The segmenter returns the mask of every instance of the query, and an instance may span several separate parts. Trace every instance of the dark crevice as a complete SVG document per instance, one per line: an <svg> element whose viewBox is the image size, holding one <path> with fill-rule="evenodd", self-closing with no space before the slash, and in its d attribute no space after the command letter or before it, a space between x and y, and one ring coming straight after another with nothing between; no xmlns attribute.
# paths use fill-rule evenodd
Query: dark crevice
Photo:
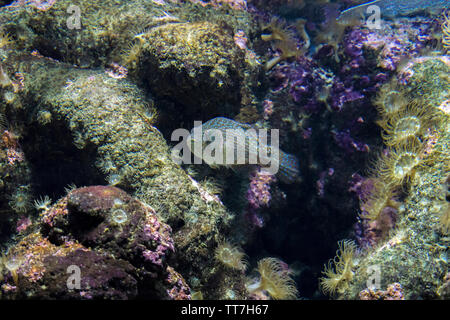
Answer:
<svg viewBox="0 0 450 320"><path fill-rule="evenodd" d="M70 185L83 186L101 184L105 184L104 176L97 169L94 164L97 153L96 146L87 143L82 150L78 149L74 144L72 135L64 122L55 120L51 124L45 125L40 125L37 123L30 124L22 142L27 159L30 163L32 170L32 184L37 195L47 195L53 199L57 199L65 195L65 189Z"/></svg>

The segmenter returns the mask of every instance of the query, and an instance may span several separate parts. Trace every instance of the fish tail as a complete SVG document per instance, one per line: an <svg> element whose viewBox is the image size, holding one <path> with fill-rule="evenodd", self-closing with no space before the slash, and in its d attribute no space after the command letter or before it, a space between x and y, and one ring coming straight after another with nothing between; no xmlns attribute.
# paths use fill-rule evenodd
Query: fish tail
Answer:
<svg viewBox="0 0 450 320"><path fill-rule="evenodd" d="M278 178L279 176L280 180L286 183L292 183L299 179L300 171L298 158L293 155L285 153L280 150L280 165L278 173Z"/></svg>

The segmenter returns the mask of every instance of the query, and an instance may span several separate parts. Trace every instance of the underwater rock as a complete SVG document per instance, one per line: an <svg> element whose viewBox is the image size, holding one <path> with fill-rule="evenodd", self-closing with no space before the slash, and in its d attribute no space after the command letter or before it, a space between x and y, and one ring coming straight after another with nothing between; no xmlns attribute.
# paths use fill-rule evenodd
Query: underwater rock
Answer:
<svg viewBox="0 0 450 320"><path fill-rule="evenodd" d="M112 254L120 259L130 261L140 266L146 266L147 270L155 272L164 272L168 255L174 252L174 243L171 237L171 228L167 224L160 222L154 210L149 206L133 198L120 189L110 186L90 186L72 191L52 208L45 212L43 216L44 226L43 231L54 242L60 243L69 236L75 239L85 246Z"/></svg>
<svg viewBox="0 0 450 320"><path fill-rule="evenodd" d="M441 89L450 87L450 81L448 77L450 70L450 64L440 57L418 58L409 66L408 79L401 86L405 97L413 101L427 101L430 108L435 108L436 116L440 124L435 132L430 132L428 137L423 140L423 154L420 158L420 163L408 188L404 188L405 198L397 216L396 228L390 232L388 238L375 247L360 254L354 270L354 278L351 282L348 289L340 296L349 299L357 299L361 291L365 289L368 280L375 266L380 273L380 288L385 288L390 284L396 282L402 286L404 299L437 299L445 296L445 283L448 264L446 251L448 240L440 222L446 202L446 187L445 183L448 173L450 131L448 114L439 110L439 106L449 98L448 93ZM400 71L400 80L402 75Z"/></svg>
<svg viewBox="0 0 450 320"><path fill-rule="evenodd" d="M226 112L231 115L238 113L241 97L242 73L246 65L244 60L245 54L234 42L232 29L226 24L221 25L209 22L182 22L166 24L152 28L145 32L136 36L140 43L133 50L138 50L137 61L128 61L127 64L137 63L136 72L141 79L157 97L163 97L176 101L183 106L182 113L189 117L200 114L204 117L222 115Z"/></svg>
<svg viewBox="0 0 450 320"><path fill-rule="evenodd" d="M156 299L190 299L190 289L183 277L168 264L169 257L174 251L174 243L171 237L171 227L160 221L151 207L130 196L124 191L112 186L91 186L73 190L41 215L41 234L37 232L27 235L16 245L10 248L7 255L0 262L6 266L5 278L0 272L1 288L6 298L17 298L23 295L39 299L69 298L74 299L128 299L137 297ZM69 289L68 284L75 269L80 278L79 287Z"/></svg>
<svg viewBox="0 0 450 320"><path fill-rule="evenodd" d="M137 282L135 278L136 270L131 264L123 260L115 259L112 255L105 253L98 253L84 247L75 241L66 241L60 246L53 244L38 233L32 233L24 238L17 244L10 249L3 262L8 265L10 270L5 270L1 282L0 297L7 299L120 299L128 299L137 297ZM80 278L79 288L69 288L70 277L78 266Z"/></svg>
<svg viewBox="0 0 450 320"><path fill-rule="evenodd" d="M238 113L240 103L251 105L254 99L251 87L256 87L256 77L260 66L253 51L239 48L234 41L234 36L238 31L247 36L254 32L256 24L245 10L238 11L199 5L188 2L177 4L166 2L163 8L154 1L131 1L121 2L109 0L95 2L82 0L75 4L68 0L58 0L47 10L40 10L28 3L0 8L0 23L15 41L15 45L29 52L34 51L44 56L84 68L103 67L115 65L130 69L130 75L138 77L137 81L143 83L153 94L178 103L176 114L193 116L197 110L206 112L205 117L229 114L231 117ZM175 115L168 115L169 119L174 119ZM222 104L221 109L217 108L218 103Z"/></svg>
<svg viewBox="0 0 450 320"><path fill-rule="evenodd" d="M36 115L42 110L46 110L52 114L53 121L50 125L31 120L23 136L27 146L25 154L30 154L30 161L44 178L49 163L53 164L50 174L60 172L62 176L56 177L59 184L49 192L59 192L74 178L77 184L86 185L90 183L100 184L108 181L123 189L132 191L137 198L153 207L173 230L173 238L181 268L176 270L186 277L199 277L205 296L217 294L217 283L208 282L208 278L216 275L210 257L217 244L217 235L228 228L231 215L219 200L205 195L195 182L171 159L170 151L161 133L154 127L155 122L153 102L147 99L144 93L125 79L115 79L100 71L83 70L44 58L30 55L11 55L6 63L13 69L23 68L25 76L25 89L17 95L18 102L28 106L28 113ZM67 159L58 156L77 155L72 167L57 168L61 165L67 166ZM90 238L83 234L79 240L103 243L102 236ZM82 213L91 221L102 218L94 212ZM158 261L158 257L149 252L148 261ZM80 163L82 168L91 168L90 171L79 171ZM234 279L239 282L244 280L241 276ZM76 207L76 199L72 199L72 205ZM50 234L51 239L58 236Z"/></svg>

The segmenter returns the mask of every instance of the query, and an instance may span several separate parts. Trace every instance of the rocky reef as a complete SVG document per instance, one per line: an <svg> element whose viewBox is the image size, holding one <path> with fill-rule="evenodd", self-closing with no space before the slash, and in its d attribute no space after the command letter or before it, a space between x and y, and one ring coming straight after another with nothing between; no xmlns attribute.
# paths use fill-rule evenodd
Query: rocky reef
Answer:
<svg viewBox="0 0 450 320"><path fill-rule="evenodd" d="M448 243L449 125L449 58L446 54L446 16L431 13L383 21L382 29L372 29L353 21L337 21L340 12L356 4L352 1L247 1L147 0L58 1L19 0L0 4L0 250L0 298L9 299L260 299L332 298L351 299L449 299ZM179 164L172 151L177 142L172 139L174 129L191 130L196 120L205 122L217 116L235 120L250 129L279 129L280 149L299 159L299 178L289 183L253 167L234 171L203 164ZM337 257L324 267L337 248Z"/></svg>

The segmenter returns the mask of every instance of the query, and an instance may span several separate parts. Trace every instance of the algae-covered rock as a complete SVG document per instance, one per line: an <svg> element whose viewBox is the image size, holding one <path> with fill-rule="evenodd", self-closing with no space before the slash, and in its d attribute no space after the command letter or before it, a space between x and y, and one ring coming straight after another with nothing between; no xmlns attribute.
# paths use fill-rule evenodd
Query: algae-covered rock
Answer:
<svg viewBox="0 0 450 320"><path fill-rule="evenodd" d="M84 68L88 68L118 64L130 68L137 76L137 81L143 83L152 93L178 103L178 113L188 115L200 110L206 118L220 114L237 115L240 103L252 104L254 98L251 88L257 86L256 79L259 68L256 55L245 48L239 48L234 39L234 35L240 32L246 40L256 31L256 24L246 11L204 7L189 2L180 4L168 2L162 6L150 0L144 1L119 1L115 0L95 1L80 0L76 4L68 0L61 0L42 10L31 4L11 6L0 8L0 22L2 29L10 35L16 47L29 52L34 51L44 56Z"/></svg>
<svg viewBox="0 0 450 320"><path fill-rule="evenodd" d="M31 117L24 133L24 151L39 176L45 179L46 174L56 175L56 184L47 187L50 192L61 193L65 186L73 182L83 185L109 183L134 192L139 199L155 208L161 218L172 227L177 255L176 259L181 267L176 269L186 277L199 277L206 294L214 294L214 283L206 280L217 272L211 267L215 262L210 260L220 232L226 229L230 214L217 198L210 196L171 159L169 147L161 134L154 126L154 103L136 86L124 79L115 79L104 72L79 69L43 58L18 55L10 58L6 63L11 70L22 70L26 80L24 89L17 94L17 103L22 105L21 109L16 110L17 114L26 111ZM50 125L37 119L38 115L42 109L50 113L52 121ZM90 212L89 221L99 221L100 217ZM72 205L76 207L76 198L71 200ZM193 221L189 218L194 212L196 217Z"/></svg>
<svg viewBox="0 0 450 320"><path fill-rule="evenodd" d="M137 282L133 275L137 272L132 265L123 260L115 259L112 255L104 253L97 253L73 241L66 241L59 247L37 233L32 233L24 238L9 250L8 254L2 261L12 270L4 270L3 282L1 288L0 297L7 299L121 299L129 299L137 296ZM77 266L80 278L80 288L70 287L71 284L77 285L69 279Z"/></svg>
<svg viewBox="0 0 450 320"><path fill-rule="evenodd" d="M91 186L73 190L52 206L44 211L40 218L40 231L30 233L9 249L7 254L2 256L0 262L5 268L0 269L1 294L6 298L61 299L124 299L139 298L162 299L190 299L190 289L183 277L170 264L175 263L174 254L174 244L171 234L171 228L160 220L153 208L132 197L122 190L111 186Z"/></svg>
<svg viewBox="0 0 450 320"><path fill-rule="evenodd" d="M209 116L216 116L222 114L226 110L222 104L229 105L228 112L236 114L239 109L241 94L240 88L243 82L242 69L245 65L245 56L244 51L238 48L233 39L233 30L225 24L220 24L205 22L165 24L151 29L137 36L140 42L134 50L140 51L137 57L129 56L128 64L137 63L138 75L149 87L152 92L156 92L158 96L178 101L188 108L184 113L191 116L195 114L205 114ZM138 61L130 60L136 57Z"/></svg>
<svg viewBox="0 0 450 320"><path fill-rule="evenodd" d="M450 78L449 80L450 67L446 58L420 58L412 62L405 74L399 74L406 77L405 95L418 100L427 101L431 108L436 108L436 115L440 124L439 129L431 134L424 142L424 147L421 162L409 187L405 192L405 197L400 208L396 228L392 230L387 240L379 244L355 260L354 276L350 282L349 287L341 297L355 299L359 297L359 293L375 284L378 289L383 289L394 283L399 283L403 289L404 299L430 299L445 298L445 292L448 270L448 254L449 238L445 228L442 224L442 218L448 205L447 184L450 157L449 150L450 133L448 108L443 108L449 98Z"/></svg>

